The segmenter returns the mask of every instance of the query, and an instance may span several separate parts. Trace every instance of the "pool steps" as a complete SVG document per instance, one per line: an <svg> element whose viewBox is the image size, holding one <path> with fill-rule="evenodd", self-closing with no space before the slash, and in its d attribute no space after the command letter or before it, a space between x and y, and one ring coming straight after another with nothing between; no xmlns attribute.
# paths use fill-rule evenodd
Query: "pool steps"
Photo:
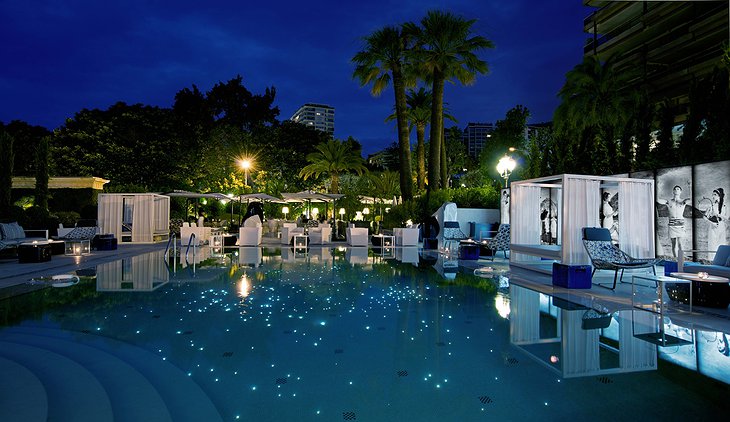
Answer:
<svg viewBox="0 0 730 422"><path fill-rule="evenodd" d="M211 400L197 384L175 366L163 360L159 356L130 344L88 333L72 332L44 327L19 326L0 331L0 357L8 358L25 367L42 382L42 386L46 391L41 395L48 400L47 420L137 421L144 420L167 421L219 421L221 417ZM75 397L74 388L85 391L84 396L93 398L93 405L86 408L85 401ZM21 420L25 421L34 420L26 418L5 419L0 412L0 420L6 421ZM85 416L76 417L76 409L82 409ZM11 382L20 388L24 381ZM69 403L74 409L69 409L65 403ZM36 400L30 400L34 407ZM66 398L58 395L66 393ZM42 392L36 392L36 398ZM30 355L19 352L23 350Z"/></svg>

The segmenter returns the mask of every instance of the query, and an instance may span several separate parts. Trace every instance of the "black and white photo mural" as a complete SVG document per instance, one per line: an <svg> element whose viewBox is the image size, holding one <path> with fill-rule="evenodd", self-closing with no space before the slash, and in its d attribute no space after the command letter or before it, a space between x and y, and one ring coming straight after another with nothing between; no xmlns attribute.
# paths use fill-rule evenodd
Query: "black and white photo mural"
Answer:
<svg viewBox="0 0 730 422"><path fill-rule="evenodd" d="M509 224L510 220L510 188L505 188L501 190L500 209L500 224Z"/></svg>
<svg viewBox="0 0 730 422"><path fill-rule="evenodd" d="M541 230L540 243L543 244L554 245L559 243L558 235L559 231L558 222L558 216L559 190L552 188L540 188L540 212Z"/></svg>
<svg viewBox="0 0 730 422"><path fill-rule="evenodd" d="M613 242L618 243L618 229L619 225L618 210L618 194L617 189L601 189L601 200L600 215L601 227L609 230Z"/></svg>
<svg viewBox="0 0 730 422"><path fill-rule="evenodd" d="M687 251L693 248L692 218L693 214L692 166L668 168L657 170L656 179L656 201L657 205L656 242L656 254L660 257L677 258L679 250Z"/></svg>
<svg viewBox="0 0 730 422"><path fill-rule="evenodd" d="M710 260L714 259L714 253L720 245L727 244L730 237L730 226L727 221L730 217L728 209L728 190L730 190L730 161L702 164L694 167L694 179L695 183L694 206L696 212L694 213L695 249L701 251L697 253L696 258Z"/></svg>

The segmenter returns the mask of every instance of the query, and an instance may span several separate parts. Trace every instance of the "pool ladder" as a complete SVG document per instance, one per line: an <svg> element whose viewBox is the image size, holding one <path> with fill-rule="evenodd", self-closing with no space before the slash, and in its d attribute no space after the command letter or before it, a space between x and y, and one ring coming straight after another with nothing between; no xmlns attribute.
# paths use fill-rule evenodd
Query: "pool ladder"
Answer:
<svg viewBox="0 0 730 422"><path fill-rule="evenodd" d="M196 234L192 233L190 237L186 248L185 255L185 261L188 266L192 268L192 274L195 274L197 244L196 239ZM165 251L164 256L165 262L168 263L169 261L169 251L171 244L173 249L173 262L177 256L177 242L176 235L173 233L168 240ZM189 259L188 259L191 247L192 245L192 251L193 263L191 267L189 264ZM176 272L176 265L173 263L173 272Z"/></svg>

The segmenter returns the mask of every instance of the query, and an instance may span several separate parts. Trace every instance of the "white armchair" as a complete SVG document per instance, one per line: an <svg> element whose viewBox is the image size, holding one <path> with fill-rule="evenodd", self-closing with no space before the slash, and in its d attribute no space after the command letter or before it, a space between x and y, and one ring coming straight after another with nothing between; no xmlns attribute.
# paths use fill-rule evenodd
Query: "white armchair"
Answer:
<svg viewBox="0 0 730 422"><path fill-rule="evenodd" d="M283 223L281 230L281 244L291 244L294 234L304 234L304 228L297 227L295 223Z"/></svg>
<svg viewBox="0 0 730 422"><path fill-rule="evenodd" d="M419 228L394 228L393 231L395 238L396 245L403 246L417 246L419 238Z"/></svg>
<svg viewBox="0 0 730 422"><path fill-rule="evenodd" d="M310 244L323 244L331 242L332 228L328 227L324 227L320 226L321 227L309 228L309 240Z"/></svg>
<svg viewBox="0 0 730 422"><path fill-rule="evenodd" d="M196 223L183 223L183 224L180 230L180 238L181 244L186 245L188 244L191 237L194 233L195 237L194 242L197 244L202 244L207 242L210 240L211 228L209 227L198 227Z"/></svg>
<svg viewBox="0 0 730 422"><path fill-rule="evenodd" d="M263 230L261 225L250 227L239 227L239 237L238 246L257 246L261 244L262 240L262 234Z"/></svg>
<svg viewBox="0 0 730 422"><path fill-rule="evenodd" d="M368 229L364 228L348 227L346 231L347 244L351 246L368 246Z"/></svg>

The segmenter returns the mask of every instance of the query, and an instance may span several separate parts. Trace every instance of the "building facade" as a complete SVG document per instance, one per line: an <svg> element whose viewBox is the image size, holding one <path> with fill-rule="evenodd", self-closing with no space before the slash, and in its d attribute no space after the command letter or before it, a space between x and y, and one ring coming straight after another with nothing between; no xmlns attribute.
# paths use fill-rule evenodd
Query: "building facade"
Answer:
<svg viewBox="0 0 730 422"><path fill-rule="evenodd" d="M622 54L616 65L618 69L635 72L634 84L638 86L645 85L652 103L667 101L672 107L678 123L686 120L689 91L693 83L712 73L714 68L721 64L723 44L728 42L728 1L616 1L584 0L585 5L598 8L584 20L584 31L591 35L584 48L584 56L596 55L604 60L614 54Z"/></svg>
<svg viewBox="0 0 730 422"><path fill-rule="evenodd" d="M493 123L477 123L471 122L463 129L462 140L466 148L468 155L474 159L478 158L480 154L487 144L488 140L495 128Z"/></svg>
<svg viewBox="0 0 730 422"><path fill-rule="evenodd" d="M335 108L328 105L311 103L306 103L298 109L290 119L291 121L303 124L313 128L327 133L334 136L335 122Z"/></svg>

